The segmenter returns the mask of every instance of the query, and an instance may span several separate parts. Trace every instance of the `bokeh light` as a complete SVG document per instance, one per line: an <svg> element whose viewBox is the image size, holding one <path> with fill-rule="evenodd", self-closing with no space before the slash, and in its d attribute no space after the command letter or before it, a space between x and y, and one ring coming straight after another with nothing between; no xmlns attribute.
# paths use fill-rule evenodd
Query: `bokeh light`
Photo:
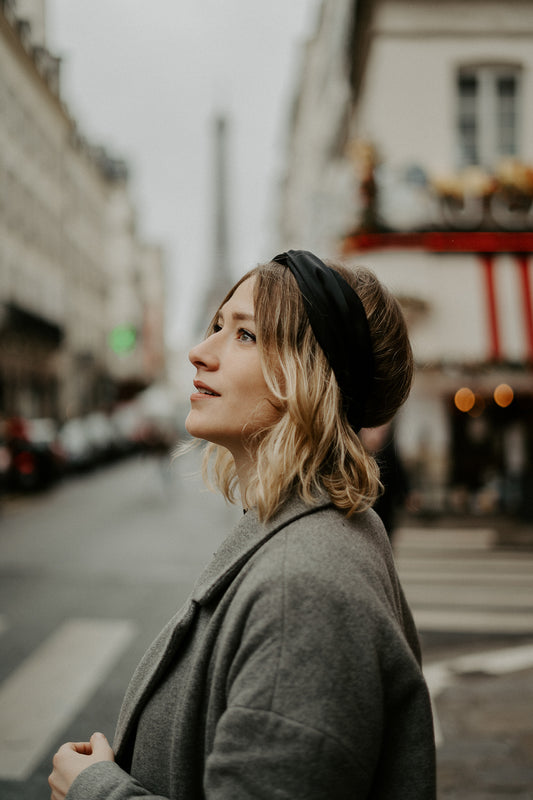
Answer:
<svg viewBox="0 0 533 800"><path fill-rule="evenodd" d="M473 391L466 387L461 387L456 393L454 397L454 403L459 410L463 412L469 412L473 408L476 401L475 395Z"/></svg>
<svg viewBox="0 0 533 800"><path fill-rule="evenodd" d="M496 387L493 394L494 400L498 406L504 408L510 405L514 398L514 393L512 388L507 384L503 383Z"/></svg>

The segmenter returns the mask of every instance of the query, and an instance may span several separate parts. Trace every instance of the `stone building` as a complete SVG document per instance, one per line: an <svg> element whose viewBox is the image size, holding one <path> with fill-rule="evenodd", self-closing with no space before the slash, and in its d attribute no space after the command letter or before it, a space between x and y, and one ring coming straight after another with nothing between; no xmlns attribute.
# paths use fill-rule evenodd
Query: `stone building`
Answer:
<svg viewBox="0 0 533 800"><path fill-rule="evenodd" d="M109 405L123 393L124 385L144 387L164 374L163 324L163 258L161 250L141 241L136 231L134 212L128 186L128 165L85 141L60 96L60 61L46 48L44 0L2 0L0 7L0 415L49 416L59 420ZM112 348L113 332L130 329L130 346Z"/></svg>
<svg viewBox="0 0 533 800"><path fill-rule="evenodd" d="M418 369L413 392L398 422L397 437L422 504L427 510L466 508L478 511L504 509L531 516L533 445L533 321L530 254L533 250L533 4L527 0L510 0L504 4L491 0L324 0L315 36L306 47L291 120L280 220L282 247L305 247L374 269L401 299L407 314Z"/></svg>

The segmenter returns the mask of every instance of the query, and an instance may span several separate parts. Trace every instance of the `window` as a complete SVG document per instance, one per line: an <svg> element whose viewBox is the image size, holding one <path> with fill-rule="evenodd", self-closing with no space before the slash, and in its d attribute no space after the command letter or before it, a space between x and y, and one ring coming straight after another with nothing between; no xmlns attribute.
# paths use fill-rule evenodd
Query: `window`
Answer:
<svg viewBox="0 0 533 800"><path fill-rule="evenodd" d="M499 160L507 156L519 156L519 141L518 132L520 105L520 67L486 65L482 66L463 67L459 70L457 78L457 125L459 160L460 166L479 165L489 168L494 167Z"/></svg>

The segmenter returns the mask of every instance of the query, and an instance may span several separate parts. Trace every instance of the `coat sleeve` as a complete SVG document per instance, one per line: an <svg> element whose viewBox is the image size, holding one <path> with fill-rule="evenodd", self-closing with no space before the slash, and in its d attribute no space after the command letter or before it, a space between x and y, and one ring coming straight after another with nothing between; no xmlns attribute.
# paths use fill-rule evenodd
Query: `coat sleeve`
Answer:
<svg viewBox="0 0 533 800"><path fill-rule="evenodd" d="M216 746L208 760L205 785L207 799L215 800L270 800L274 797L289 800L349 800L368 797L371 778L348 750L339 742L308 726L271 711L257 710L232 706L220 721L217 730Z"/></svg>
<svg viewBox="0 0 533 800"><path fill-rule="evenodd" d="M136 798L144 798L144 800L169 800L163 796L152 794L130 775L113 762L106 761L94 764L88 767L79 774L72 784L64 800L89 800L89 798L98 798L102 800L132 800Z"/></svg>

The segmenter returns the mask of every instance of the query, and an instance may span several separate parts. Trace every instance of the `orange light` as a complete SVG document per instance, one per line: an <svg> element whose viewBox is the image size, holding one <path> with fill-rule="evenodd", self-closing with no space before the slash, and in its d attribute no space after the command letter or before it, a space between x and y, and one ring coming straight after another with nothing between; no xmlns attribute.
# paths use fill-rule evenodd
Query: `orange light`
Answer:
<svg viewBox="0 0 533 800"><path fill-rule="evenodd" d="M512 388L507 384L499 384L495 389L493 394L494 400L498 406L504 408L510 405L514 398L514 393Z"/></svg>
<svg viewBox="0 0 533 800"><path fill-rule="evenodd" d="M457 408L461 411L466 413L472 409L475 403L476 398L473 391L466 387L461 387L456 393L454 399L455 404Z"/></svg>

